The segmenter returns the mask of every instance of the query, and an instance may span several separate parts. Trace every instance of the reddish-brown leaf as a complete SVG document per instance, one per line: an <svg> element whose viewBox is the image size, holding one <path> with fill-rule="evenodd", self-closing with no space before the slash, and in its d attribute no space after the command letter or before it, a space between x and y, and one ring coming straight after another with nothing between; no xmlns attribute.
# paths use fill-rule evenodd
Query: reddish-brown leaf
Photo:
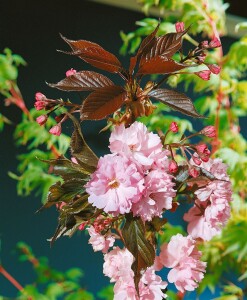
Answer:
<svg viewBox="0 0 247 300"><path fill-rule="evenodd" d="M175 72L187 67L189 67L185 64L182 64L175 61L171 59L169 59L165 57L159 56L157 56L152 58L144 63L143 64L138 71L137 75L154 74L167 74Z"/></svg>
<svg viewBox="0 0 247 300"><path fill-rule="evenodd" d="M148 52L146 51L142 56L140 62L140 66L141 66L145 63L153 58L158 56L162 56L167 58L171 58L182 46L182 38L184 34L189 30L187 29L182 32L176 33L169 33L154 39L154 40L151 47L149 47Z"/></svg>
<svg viewBox="0 0 247 300"><path fill-rule="evenodd" d="M92 91L105 86L111 86L115 84L110 80L110 79L105 76L95 72L91 71L80 71L82 72L78 72L73 75L67 77L55 84L47 84L51 87L66 91Z"/></svg>
<svg viewBox="0 0 247 300"><path fill-rule="evenodd" d="M152 44L155 39L155 37L160 25L160 23L159 23L153 32L146 37L141 43L138 49L136 56L132 57L131 57L130 61L130 65L129 72L132 73L135 67L137 60L141 55L146 53L147 52L147 48L151 47Z"/></svg>
<svg viewBox="0 0 247 300"><path fill-rule="evenodd" d="M173 109L178 111L186 115L199 118L203 118L203 116L198 113L195 108L190 98L183 94L172 90L164 89L155 89L157 90L152 90L148 95L158 100L167 105Z"/></svg>
<svg viewBox="0 0 247 300"><path fill-rule="evenodd" d="M119 86L107 86L97 90L93 92L87 97L82 106L81 113L81 120L97 120L104 119L106 116L111 114L121 107L127 96L127 94L123 88Z"/></svg>
<svg viewBox="0 0 247 300"><path fill-rule="evenodd" d="M140 217L133 217L132 214L126 214L126 221L122 230L122 233L124 240L125 247L131 252L134 257L134 261L132 265L132 269L134 272L134 280L136 289L138 292L138 286L141 276L141 272L148 267L153 265L155 257L155 251L153 246L150 242L145 235L145 227Z"/></svg>
<svg viewBox="0 0 247 300"><path fill-rule="evenodd" d="M100 69L101 69L114 73L122 72L120 71L123 69L120 62L115 55L107 51L99 45L95 43L88 41L84 40L80 40L76 41L70 40L62 36L62 37L65 41L70 46L73 51L70 54L78 56L86 62Z"/></svg>

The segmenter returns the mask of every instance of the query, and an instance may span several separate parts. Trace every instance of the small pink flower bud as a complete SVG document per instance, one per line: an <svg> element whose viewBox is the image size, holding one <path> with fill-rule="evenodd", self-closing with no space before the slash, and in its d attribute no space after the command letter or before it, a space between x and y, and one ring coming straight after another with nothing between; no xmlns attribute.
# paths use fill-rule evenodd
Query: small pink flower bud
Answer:
<svg viewBox="0 0 247 300"><path fill-rule="evenodd" d="M45 109L46 105L46 102L42 101L36 101L34 104L35 109L38 111L44 109Z"/></svg>
<svg viewBox="0 0 247 300"><path fill-rule="evenodd" d="M211 71L209 70L204 70L202 71L193 73L195 74L202 79L206 81L210 79Z"/></svg>
<svg viewBox="0 0 247 300"><path fill-rule="evenodd" d="M198 156L192 155L192 159L195 164L200 165L201 165L202 162Z"/></svg>
<svg viewBox="0 0 247 300"><path fill-rule="evenodd" d="M208 137L211 137L212 138L216 136L216 130L214 126L207 126L201 130L200 133Z"/></svg>
<svg viewBox="0 0 247 300"><path fill-rule="evenodd" d="M214 37L209 44L210 49L211 48L214 48L221 47L221 43L219 39L215 37Z"/></svg>
<svg viewBox="0 0 247 300"><path fill-rule="evenodd" d="M79 225L78 230L80 230L80 231L84 230L87 224L87 222L83 222L83 223Z"/></svg>
<svg viewBox="0 0 247 300"><path fill-rule="evenodd" d="M199 172L198 168L194 167L190 167L189 170L189 175L195 178L199 176L200 172Z"/></svg>
<svg viewBox="0 0 247 300"><path fill-rule="evenodd" d="M178 169L178 165L177 165L176 161L172 160L169 164L169 171L172 173L176 173Z"/></svg>
<svg viewBox="0 0 247 300"><path fill-rule="evenodd" d="M47 98L46 97L44 94L43 94L39 92L38 91L35 95L35 100L37 101L41 101Z"/></svg>
<svg viewBox="0 0 247 300"><path fill-rule="evenodd" d="M205 41L200 42L199 47L199 48L206 49L209 47L208 41L205 40Z"/></svg>
<svg viewBox="0 0 247 300"><path fill-rule="evenodd" d="M169 130L175 133L177 133L179 129L178 124L176 122L172 122L170 125Z"/></svg>
<svg viewBox="0 0 247 300"><path fill-rule="evenodd" d="M199 154L203 153L208 150L207 145L203 143L201 144L196 145L196 149Z"/></svg>
<svg viewBox="0 0 247 300"><path fill-rule="evenodd" d="M216 64L209 64L207 65L209 69L212 73L217 75L218 74L220 73L221 69L221 67Z"/></svg>
<svg viewBox="0 0 247 300"><path fill-rule="evenodd" d="M54 135L60 136L61 134L61 124L60 123L52 127L49 131L49 133L53 134Z"/></svg>
<svg viewBox="0 0 247 300"><path fill-rule="evenodd" d="M72 68L70 70L66 71L66 77L68 77L75 74L77 71Z"/></svg>
<svg viewBox="0 0 247 300"><path fill-rule="evenodd" d="M40 116L36 118L36 122L41 126L45 124L47 122L48 116L46 115L40 115Z"/></svg>
<svg viewBox="0 0 247 300"><path fill-rule="evenodd" d="M176 31L177 33L182 32L185 30L184 22L177 22L175 25Z"/></svg>
<svg viewBox="0 0 247 300"><path fill-rule="evenodd" d="M200 52L200 54L197 58L197 60L201 63L203 63L205 61L206 55L203 51L201 54Z"/></svg>

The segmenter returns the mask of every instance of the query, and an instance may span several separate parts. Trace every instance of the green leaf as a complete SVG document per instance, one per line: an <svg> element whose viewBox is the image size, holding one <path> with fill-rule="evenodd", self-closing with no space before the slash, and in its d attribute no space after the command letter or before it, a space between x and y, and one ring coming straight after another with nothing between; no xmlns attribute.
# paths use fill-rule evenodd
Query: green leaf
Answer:
<svg viewBox="0 0 247 300"><path fill-rule="evenodd" d="M94 300L94 298L93 294L90 293L85 290L80 290L82 291L74 292L74 293L69 295L65 297L65 300Z"/></svg>
<svg viewBox="0 0 247 300"><path fill-rule="evenodd" d="M134 257L134 261L132 265L132 269L134 272L135 276L134 278L136 290L138 291L138 286L141 276L141 271L146 269L148 267L153 265L155 256L155 252L154 247L147 239L145 235L145 227L140 217L133 217L132 214L126 214L126 221L122 230L122 234L124 239L124 243L127 249L131 252Z"/></svg>
<svg viewBox="0 0 247 300"><path fill-rule="evenodd" d="M97 296L102 299L107 300L112 300L114 298L113 285L109 285L105 287L97 293Z"/></svg>

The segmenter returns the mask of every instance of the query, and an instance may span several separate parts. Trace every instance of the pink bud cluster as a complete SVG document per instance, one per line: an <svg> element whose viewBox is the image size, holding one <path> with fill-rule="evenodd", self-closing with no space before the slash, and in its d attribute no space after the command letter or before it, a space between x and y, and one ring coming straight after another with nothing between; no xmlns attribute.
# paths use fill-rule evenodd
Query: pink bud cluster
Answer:
<svg viewBox="0 0 247 300"><path fill-rule="evenodd" d="M162 144L159 136L148 131L143 123L135 122L129 128L125 128L124 125L116 126L110 137L110 150L113 153L100 158L96 172L92 174L91 179L86 185L86 190L89 195L88 201L98 208L103 209L106 213L110 213L115 216L131 212L136 216L140 216L145 221L151 221L154 216L162 216L163 211L172 208L172 199L176 194L172 180L173 177L169 173L169 161L167 155L167 151L162 150Z"/></svg>

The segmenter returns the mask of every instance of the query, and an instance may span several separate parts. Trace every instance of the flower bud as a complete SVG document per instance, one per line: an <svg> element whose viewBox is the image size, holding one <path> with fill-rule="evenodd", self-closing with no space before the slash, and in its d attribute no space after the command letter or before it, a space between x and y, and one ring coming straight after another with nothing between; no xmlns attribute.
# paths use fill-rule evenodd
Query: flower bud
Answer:
<svg viewBox="0 0 247 300"><path fill-rule="evenodd" d="M35 95L35 100L37 101L41 101L47 98L46 97L44 94L43 94L39 92L38 91Z"/></svg>
<svg viewBox="0 0 247 300"><path fill-rule="evenodd" d="M204 136L210 137L212 138L216 136L216 130L214 126L207 126L201 130L200 133L201 134L206 135Z"/></svg>
<svg viewBox="0 0 247 300"><path fill-rule="evenodd" d="M195 74L202 79L206 81L210 79L211 71L209 70L204 70L202 71L197 72L193 73Z"/></svg>
<svg viewBox="0 0 247 300"><path fill-rule="evenodd" d="M182 32L185 30L184 22L177 22L175 25L176 31L177 33Z"/></svg>
<svg viewBox="0 0 247 300"><path fill-rule="evenodd" d="M70 70L66 71L66 77L72 76L72 75L76 74L77 71L72 68Z"/></svg>
<svg viewBox="0 0 247 300"><path fill-rule="evenodd" d="M172 122L170 125L169 130L175 133L177 133L179 129L178 124L176 122Z"/></svg>
<svg viewBox="0 0 247 300"><path fill-rule="evenodd" d="M214 48L221 47L221 43L219 39L215 37L214 37L209 44L210 49L211 48Z"/></svg>
<svg viewBox="0 0 247 300"><path fill-rule="evenodd" d="M221 67L216 64L208 64L207 66L212 73L217 75L218 74L220 73L221 69Z"/></svg>
<svg viewBox="0 0 247 300"><path fill-rule="evenodd" d="M38 117L37 116L36 121L40 126L44 125L47 121L48 117L47 115L42 115Z"/></svg>
<svg viewBox="0 0 247 300"><path fill-rule="evenodd" d="M205 40L205 41L200 42L199 47L199 48L203 49L207 49L209 46L208 41Z"/></svg>
<svg viewBox="0 0 247 300"><path fill-rule="evenodd" d="M58 124L52 127L49 131L49 133L54 134L52 135L60 136L61 134L61 125L59 122Z"/></svg>
<svg viewBox="0 0 247 300"><path fill-rule="evenodd" d="M176 173L178 170L178 166L176 162L177 161L172 160L169 164L169 171L172 173Z"/></svg>
<svg viewBox="0 0 247 300"><path fill-rule="evenodd" d="M197 155L197 154L193 155L192 154L192 159L195 164L197 165L201 165L202 161L201 160Z"/></svg>
<svg viewBox="0 0 247 300"><path fill-rule="evenodd" d="M198 169L199 168L194 167L190 167L189 170L189 175L193 177L194 178L198 177L200 173Z"/></svg>

